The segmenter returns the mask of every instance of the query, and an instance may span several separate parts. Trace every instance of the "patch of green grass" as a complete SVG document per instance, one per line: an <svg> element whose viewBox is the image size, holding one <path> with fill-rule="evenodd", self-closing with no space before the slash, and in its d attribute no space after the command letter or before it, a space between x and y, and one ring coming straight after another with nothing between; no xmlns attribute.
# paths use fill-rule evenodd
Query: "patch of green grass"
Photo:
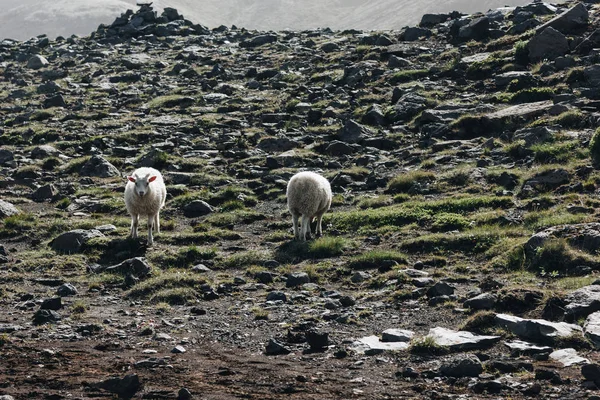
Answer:
<svg viewBox="0 0 600 400"><path fill-rule="evenodd" d="M192 245L187 247L180 249L175 253L170 250L158 253L153 253L150 258L152 262L162 269L177 268L187 268L206 260L214 259L217 254L217 250L213 247L205 248Z"/></svg>
<svg viewBox="0 0 600 400"><path fill-rule="evenodd" d="M390 80L393 84L409 82L415 80L425 77L429 74L429 70L425 69L413 69L411 70L403 70L393 74Z"/></svg>
<svg viewBox="0 0 600 400"><path fill-rule="evenodd" d="M369 269L378 268L383 263L393 261L402 264L407 264L408 260L405 254L396 251L390 250L371 250L351 258L348 267L352 269Z"/></svg>
<svg viewBox="0 0 600 400"><path fill-rule="evenodd" d="M533 144L530 149L534 152L534 160L541 163L565 163L573 159L583 159L587 157L587 152L580 145L578 141L573 140L573 141Z"/></svg>
<svg viewBox="0 0 600 400"><path fill-rule="evenodd" d="M358 208L363 209L370 209L379 208L385 206L389 206L392 202L392 198L387 195L381 195L374 197L368 196L364 196L360 198L357 204Z"/></svg>
<svg viewBox="0 0 600 400"><path fill-rule="evenodd" d="M20 213L5 218L0 221L0 237L15 236L29 231L35 227L36 218L34 215L27 213Z"/></svg>
<svg viewBox="0 0 600 400"><path fill-rule="evenodd" d="M420 183L431 182L435 180L435 173L429 171L418 170L414 170L401 173L392 179L388 184L388 193L397 193L406 192L410 190L414 185Z"/></svg>
<svg viewBox="0 0 600 400"><path fill-rule="evenodd" d="M544 275L548 274L551 276L563 276L568 273L573 268L584 265L596 268L599 264L599 260L595 257L573 248L565 239L555 239L548 239L543 245L536 249L534 254L526 260L528 269L540 272Z"/></svg>
<svg viewBox="0 0 600 400"><path fill-rule="evenodd" d="M600 165L600 128L597 128L594 133L590 141L589 146L589 150L592 160L596 165Z"/></svg>
<svg viewBox="0 0 600 400"><path fill-rule="evenodd" d="M515 104L536 102L538 101L551 100L554 96L556 94L555 89L547 87L540 88L526 88L519 90L514 93L504 93L497 96L497 100L501 101Z"/></svg>
<svg viewBox="0 0 600 400"><path fill-rule="evenodd" d="M185 305L195 300L199 297L198 292L192 288L188 287L179 287L173 288L163 289L159 290L150 297L150 302L155 304L158 303L165 303L169 305Z"/></svg>
<svg viewBox="0 0 600 400"><path fill-rule="evenodd" d="M533 211L526 214L524 218L524 223L526 227L536 231L553 226L567 224L574 224L583 222L589 219L588 214L573 214L563 211L552 209L551 210Z"/></svg>
<svg viewBox="0 0 600 400"><path fill-rule="evenodd" d="M135 285L127 294L127 297L134 298L142 298L151 296L161 291L169 289L183 288L200 289L201 286L206 284L207 280L203 276L183 270L170 270L168 271L160 272L156 275Z"/></svg>
<svg viewBox="0 0 600 400"><path fill-rule="evenodd" d="M262 265L263 263L271 258L270 252L262 251L251 250L237 253L230 256L221 261L220 265L226 268L243 268L252 265Z"/></svg>
<svg viewBox="0 0 600 400"><path fill-rule="evenodd" d="M470 222L463 216L459 214L453 213L447 213L443 212L434 215L432 224L430 229L434 232L443 232L455 230L460 230L465 228L469 226Z"/></svg>
<svg viewBox="0 0 600 400"><path fill-rule="evenodd" d="M461 331L467 331L476 333L481 334L489 334L491 329L496 326L495 321L495 317L496 313L492 311L480 311L470 316L457 328Z"/></svg>
<svg viewBox="0 0 600 400"><path fill-rule="evenodd" d="M516 64L525 65L529 64L529 51L527 46L528 42L523 40L516 42L514 48L514 56Z"/></svg>
<svg viewBox="0 0 600 400"><path fill-rule="evenodd" d="M342 237L336 236L325 236L309 242L308 250L309 254L312 258L325 258L338 256L343 254L344 250L348 245L348 240Z"/></svg>
<svg viewBox="0 0 600 400"><path fill-rule="evenodd" d="M412 239L408 239L401 242L400 247L405 250L413 252L434 252L457 251L468 253L482 253L491 247L500 240L501 234L497 232L490 232L483 229L479 228L475 230L453 234L436 233L424 235Z"/></svg>
<svg viewBox="0 0 600 400"><path fill-rule="evenodd" d="M550 122L560 125L564 128L578 129L586 127L587 123L587 117L581 111L577 110L570 111L566 111L551 119Z"/></svg>
<svg viewBox="0 0 600 400"><path fill-rule="evenodd" d="M566 277L554 280L550 284L551 287L561 291L568 291L568 292L576 290L586 286L592 285L598 278L592 275L587 275L589 276Z"/></svg>
<svg viewBox="0 0 600 400"><path fill-rule="evenodd" d="M235 211L220 213L214 213L209 215L204 221L216 227L225 227L232 226L236 224L245 223L249 223L260 220L265 218L264 214L251 210L235 210Z"/></svg>

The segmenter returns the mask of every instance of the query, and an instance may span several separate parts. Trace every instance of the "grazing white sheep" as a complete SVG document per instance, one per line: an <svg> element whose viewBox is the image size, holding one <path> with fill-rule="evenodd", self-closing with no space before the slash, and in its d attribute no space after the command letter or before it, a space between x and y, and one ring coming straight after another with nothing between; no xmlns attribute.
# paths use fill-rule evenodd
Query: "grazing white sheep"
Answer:
<svg viewBox="0 0 600 400"><path fill-rule="evenodd" d="M139 216L148 216L148 244L150 247L153 243L152 231L154 226L158 234L160 231L160 222L159 215L160 209L164 206L166 197L166 188L161 173L155 169L143 167L136 169L132 175L127 177L128 181L125 190L125 202L127 210L132 217L131 230L131 238L137 238Z"/></svg>
<svg viewBox="0 0 600 400"><path fill-rule="evenodd" d="M287 200L288 208L292 216L294 235L296 239L300 239L306 242L306 235L311 233L310 224L313 218L317 217L317 234L322 236L322 218L324 213L330 208L332 200L332 193L330 184L328 180L322 176L316 173L307 171L295 174L290 180L287 186ZM302 216L301 231L298 231L298 221L300 216Z"/></svg>

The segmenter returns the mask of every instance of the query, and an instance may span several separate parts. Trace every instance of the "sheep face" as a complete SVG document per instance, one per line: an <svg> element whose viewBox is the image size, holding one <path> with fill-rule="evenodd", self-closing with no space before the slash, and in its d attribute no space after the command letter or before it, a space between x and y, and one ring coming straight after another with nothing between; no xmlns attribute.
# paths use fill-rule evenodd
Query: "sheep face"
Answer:
<svg viewBox="0 0 600 400"><path fill-rule="evenodd" d="M129 181L134 183L135 186L134 193L140 197L143 197L150 192L149 184L155 180L156 180L157 176L153 176L149 175L144 177L138 177L135 175L127 177Z"/></svg>

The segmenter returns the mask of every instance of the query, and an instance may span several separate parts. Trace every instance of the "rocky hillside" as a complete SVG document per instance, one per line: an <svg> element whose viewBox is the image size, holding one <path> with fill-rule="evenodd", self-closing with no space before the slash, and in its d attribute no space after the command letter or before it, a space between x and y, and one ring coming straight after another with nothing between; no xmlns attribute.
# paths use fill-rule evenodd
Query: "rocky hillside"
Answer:
<svg viewBox="0 0 600 400"><path fill-rule="evenodd" d="M595 131L600 116L598 7L593 3L571 2L560 8L540 2L466 16L457 13L424 15L419 25L399 31L372 32L319 30L268 32L224 28L210 29L182 18L174 8L159 14L147 6L125 14L86 37L0 41L0 397L4 400L114 397L156 399L319 399L598 398L600 329L600 225L597 221L600 150L600 134ZM324 236L305 243L294 241L285 201L286 182L295 172L306 169L318 171L331 180L335 200L324 221ZM161 230L150 249L144 239L127 239L130 222L123 202L124 177L140 165L163 170L168 192Z"/></svg>
<svg viewBox="0 0 600 400"><path fill-rule="evenodd" d="M189 20L211 27L235 25L252 29L273 30L289 29L293 30L323 28L340 29L399 29L405 26L417 24L424 13L449 12L456 10L463 12L474 12L508 5L513 6L527 4L527 0L379 0L362 1L338 0L205 0L153 0L152 5L160 13L164 7L174 7ZM24 40L45 33L51 38L61 35L67 37L72 34L87 35L98 27L100 23L110 21L129 8L134 8L137 0L54 0L45 2L40 6L40 0L2 0L2 12L0 16L0 39L9 38Z"/></svg>

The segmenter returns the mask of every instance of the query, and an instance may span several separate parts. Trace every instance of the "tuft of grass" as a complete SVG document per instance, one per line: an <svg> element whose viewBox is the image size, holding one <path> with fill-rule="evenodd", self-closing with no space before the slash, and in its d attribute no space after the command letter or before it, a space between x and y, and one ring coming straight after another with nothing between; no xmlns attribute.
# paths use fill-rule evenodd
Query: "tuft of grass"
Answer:
<svg viewBox="0 0 600 400"><path fill-rule="evenodd" d="M252 265L262 265L265 261L269 260L271 256L270 252L262 251L258 251L252 250L250 251L240 252L232 255L226 258L220 263L223 267L228 268L241 268L246 267Z"/></svg>
<svg viewBox="0 0 600 400"><path fill-rule="evenodd" d="M454 234L435 233L421 236L416 238L404 240L400 245L402 249L413 252L431 252L458 251L468 253L483 253L499 241L502 236L502 232L489 231L485 229L478 228L478 229L462 233Z"/></svg>
<svg viewBox="0 0 600 400"><path fill-rule="evenodd" d="M496 313L492 311L480 311L470 316L457 328L461 331L465 331L474 332L480 334L487 334L491 329L495 327L495 317Z"/></svg>
<svg viewBox="0 0 600 400"><path fill-rule="evenodd" d="M600 128L597 128L594 133L590 141L589 146L590 155L592 159L592 160L596 165L600 165Z"/></svg>
<svg viewBox="0 0 600 400"><path fill-rule="evenodd" d="M269 315L268 311L263 308L259 307L253 307L251 310L254 315L254 319L257 320L267 320L269 319Z"/></svg>
<svg viewBox="0 0 600 400"><path fill-rule="evenodd" d="M83 315L88 309L88 306L82 301L75 301L72 305L71 310L73 314Z"/></svg>
<svg viewBox="0 0 600 400"><path fill-rule="evenodd" d="M468 219L463 216L459 214L442 212L434 215L432 224L431 229L434 232L443 232L455 230L461 230L468 227L470 223Z"/></svg>
<svg viewBox="0 0 600 400"><path fill-rule="evenodd" d="M515 43L514 50L514 58L516 63L522 65L527 65L529 62L529 51L527 46L528 42L523 40Z"/></svg>
<svg viewBox="0 0 600 400"><path fill-rule="evenodd" d="M174 288L162 289L153 294L150 298L150 302L155 304L158 303L165 303L169 305L185 305L197 299L198 297L198 292L190 287L180 287Z"/></svg>
<svg viewBox="0 0 600 400"><path fill-rule="evenodd" d="M399 174L391 180L388 185L388 193L399 193L408 191L416 184L434 181L435 179L435 175L432 171L414 170Z"/></svg>
<svg viewBox="0 0 600 400"><path fill-rule="evenodd" d="M132 298L142 298L154 295L160 291L168 289L183 288L189 288L196 289L207 283L207 279L197 274L194 274L184 270L170 270L161 273L135 285L127 294L127 297Z"/></svg>
<svg viewBox="0 0 600 400"><path fill-rule="evenodd" d="M392 75L390 81L395 84L400 83L409 82L427 76L430 72L426 69L413 69L411 70L406 70L400 71Z"/></svg>
<svg viewBox="0 0 600 400"><path fill-rule="evenodd" d="M426 336L422 338L412 339L409 349L410 352L416 354L442 355L446 354L450 351L447 347L439 345L436 343L434 338L430 336Z"/></svg>
<svg viewBox="0 0 600 400"><path fill-rule="evenodd" d="M382 263L387 262L394 261L400 264L407 264L408 260L405 254L396 251L388 250L370 250L359 255L352 257L349 264L349 268L354 269L369 269L378 268Z"/></svg>
<svg viewBox="0 0 600 400"><path fill-rule="evenodd" d="M314 258L325 258L338 256L343 254L344 250L348 245L347 239L338 236L336 237L326 236L328 237L322 237L310 242L308 247L309 255Z"/></svg>

